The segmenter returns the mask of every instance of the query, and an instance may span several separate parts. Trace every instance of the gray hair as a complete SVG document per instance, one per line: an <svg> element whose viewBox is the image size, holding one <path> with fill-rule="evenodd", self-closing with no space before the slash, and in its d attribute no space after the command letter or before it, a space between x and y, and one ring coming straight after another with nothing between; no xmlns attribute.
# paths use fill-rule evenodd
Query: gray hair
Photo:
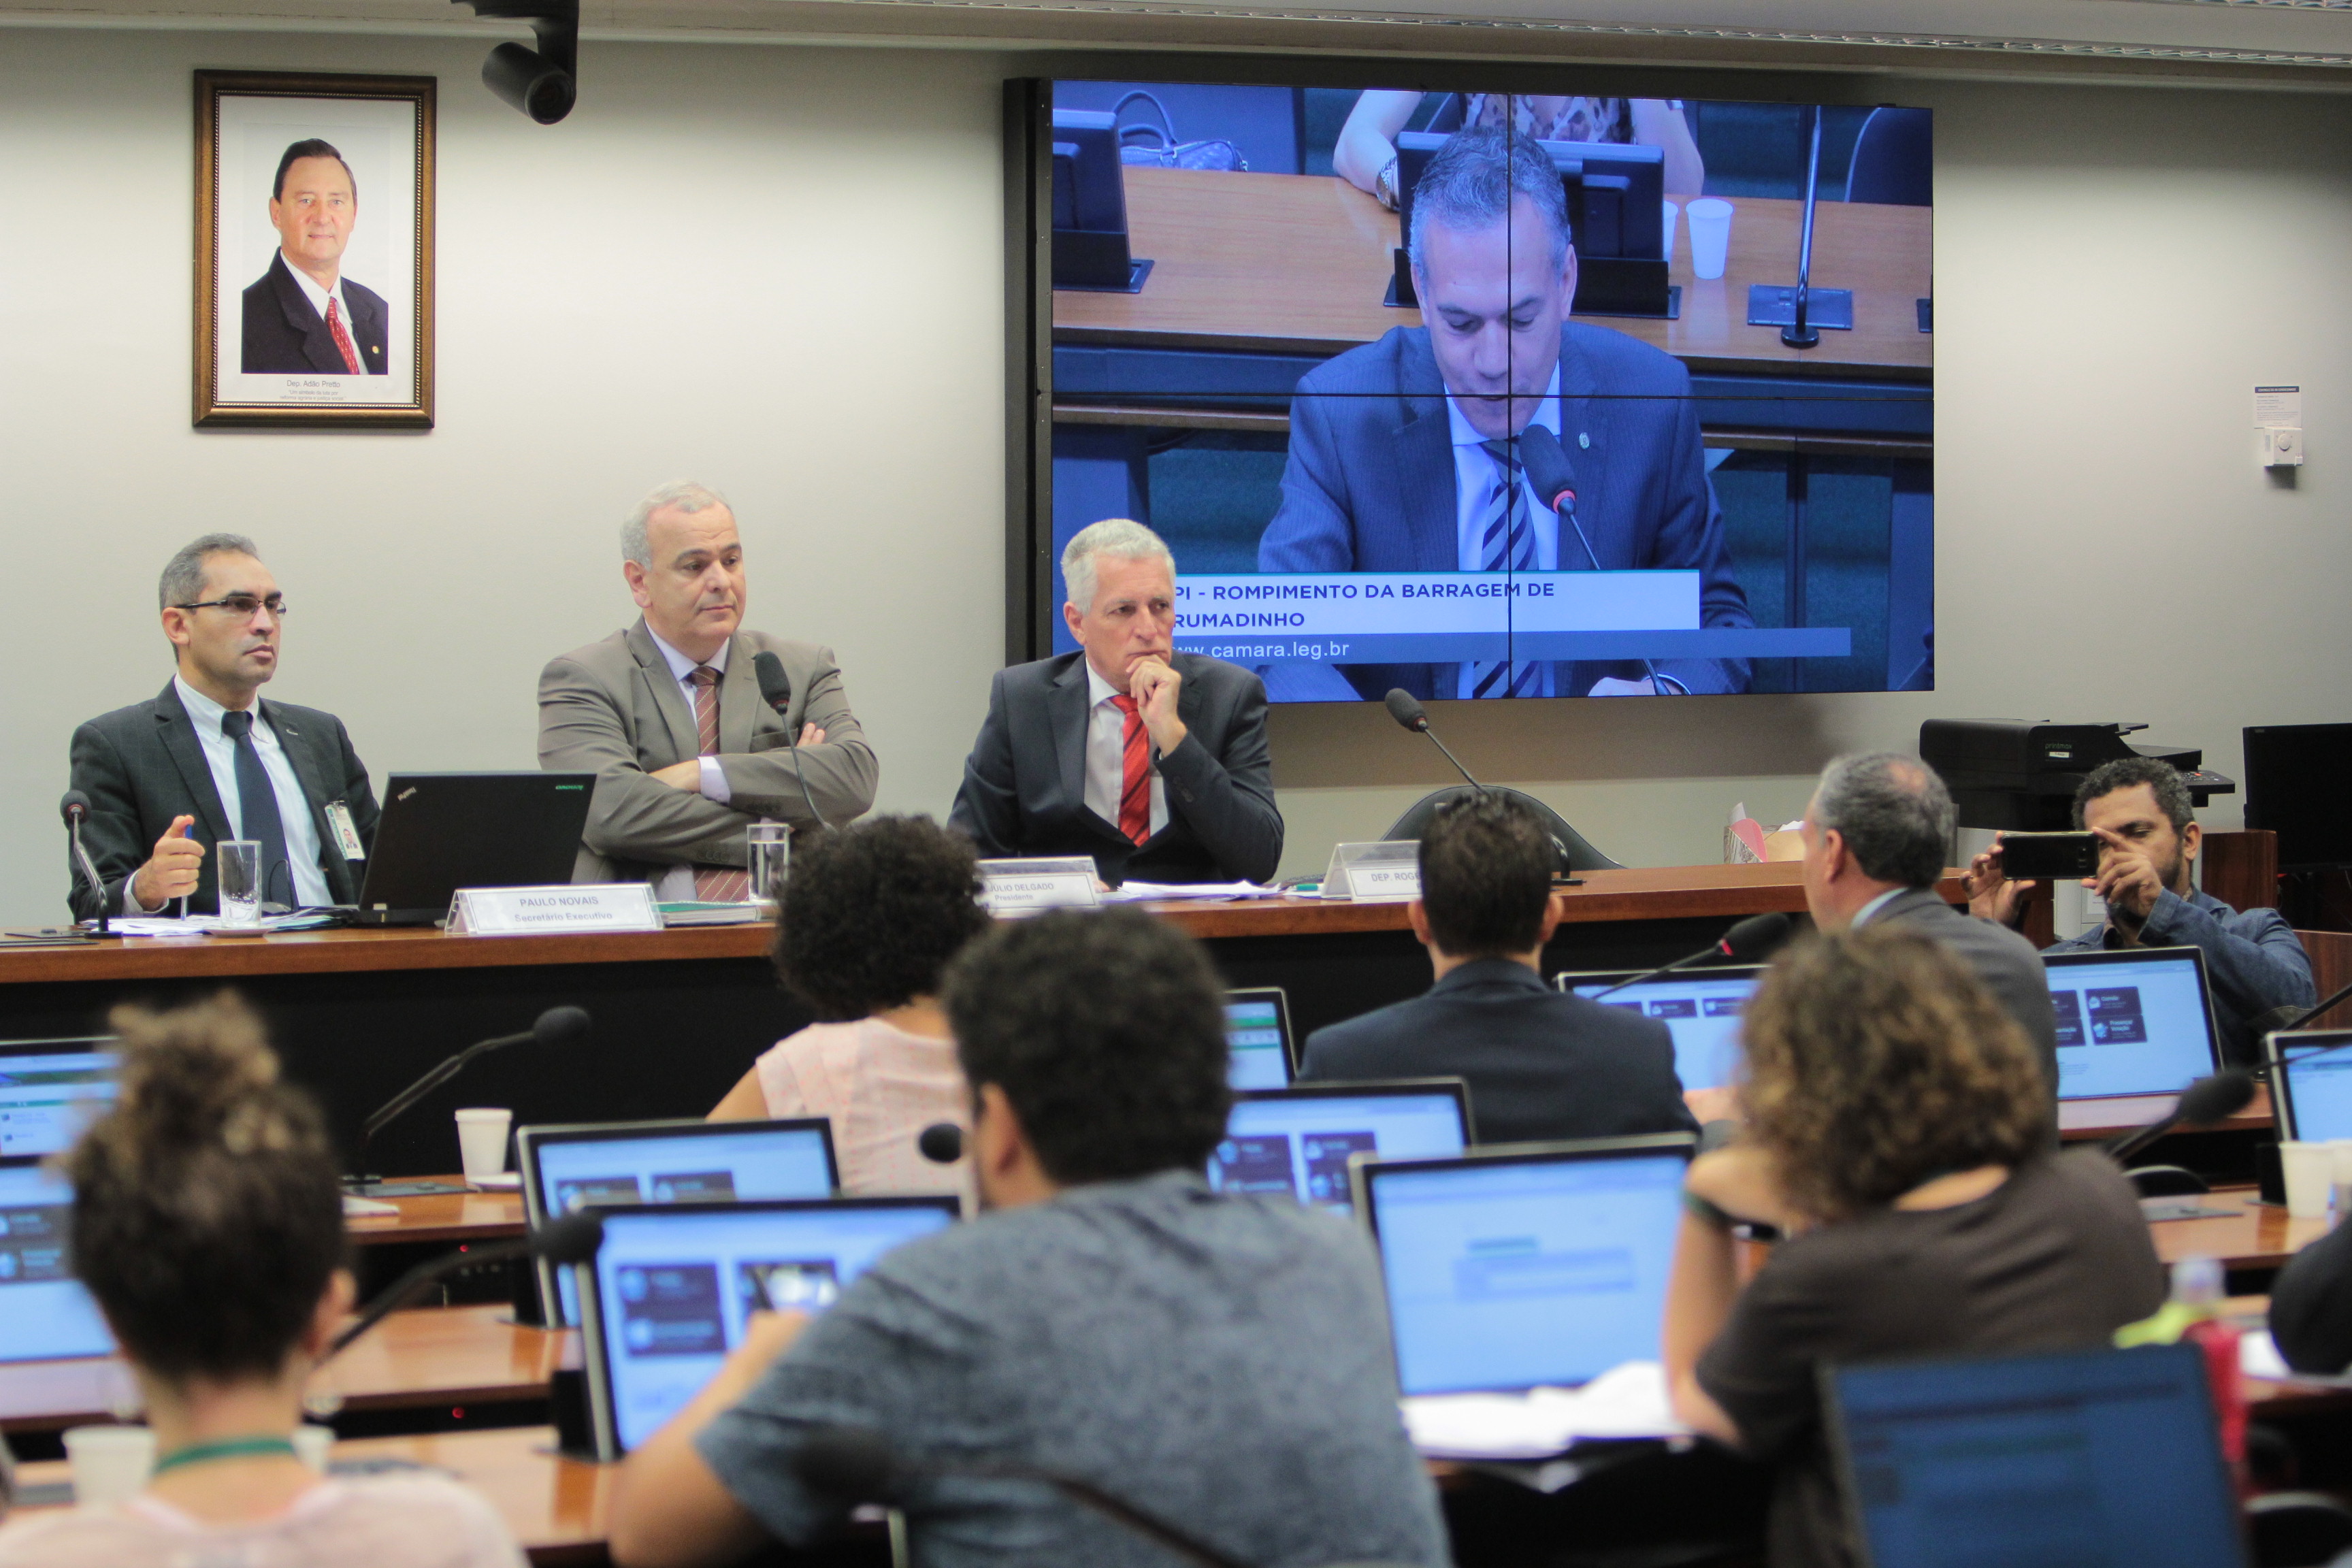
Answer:
<svg viewBox="0 0 2352 1568"><path fill-rule="evenodd" d="M1874 879L1916 889L1933 886L1942 876L1956 825L1956 807L1943 781L1918 758L1893 752L1839 756L1823 769L1811 806L1818 829L1839 831L1864 873Z"/></svg>
<svg viewBox="0 0 2352 1568"><path fill-rule="evenodd" d="M215 532L201 536L174 553L166 563L159 580L159 610L194 602L203 590L205 559L212 554L236 553L260 560L258 549L248 537L226 532Z"/></svg>
<svg viewBox="0 0 2352 1568"><path fill-rule="evenodd" d="M1097 557L1135 560L1156 559L1166 563L1172 578L1175 569L1172 554L1162 540L1145 525L1129 519L1108 519L1094 522L1076 535L1065 548L1060 561L1069 602L1084 612L1091 611L1097 586Z"/></svg>
<svg viewBox="0 0 2352 1568"><path fill-rule="evenodd" d="M639 501L621 527L620 539L624 558L649 569L654 565L647 533L648 518L656 511L670 508L690 516L715 506L733 510L725 498L714 489L693 480L677 480L657 487Z"/></svg>
<svg viewBox="0 0 2352 1568"><path fill-rule="evenodd" d="M1507 224L1514 197L1525 197L1534 205L1551 233L1554 267L1565 267L1572 238L1562 181L1549 154L1536 142L1488 127L1455 133L1433 156L1413 187L1410 259L1416 275L1425 272L1425 234L1432 225L1467 234Z"/></svg>

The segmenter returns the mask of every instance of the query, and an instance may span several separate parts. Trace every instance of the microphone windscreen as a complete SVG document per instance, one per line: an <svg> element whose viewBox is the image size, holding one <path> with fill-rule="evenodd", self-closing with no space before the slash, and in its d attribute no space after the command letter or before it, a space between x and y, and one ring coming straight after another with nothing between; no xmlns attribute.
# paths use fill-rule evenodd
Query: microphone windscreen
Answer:
<svg viewBox="0 0 2352 1568"><path fill-rule="evenodd" d="M542 1046L558 1046L570 1044L585 1036L591 1026L591 1018L587 1011L576 1006L560 1006L547 1009L535 1020L531 1032L537 1043Z"/></svg>
<svg viewBox="0 0 2352 1568"><path fill-rule="evenodd" d="M1787 914L1775 911L1750 917L1735 924L1722 940L1719 950L1735 961L1753 961L1766 956L1783 942L1790 931L1792 923Z"/></svg>
<svg viewBox="0 0 2352 1568"><path fill-rule="evenodd" d="M924 1127L918 1136L919 1150L926 1160L939 1164L951 1164L960 1159L963 1153L964 1135L962 1130L953 1122L939 1122Z"/></svg>
<svg viewBox="0 0 2352 1568"><path fill-rule="evenodd" d="M558 1264L583 1264L593 1259L600 1248L604 1233L603 1221L593 1214L579 1213L558 1217L532 1233L530 1243L531 1253Z"/></svg>
<svg viewBox="0 0 2352 1568"><path fill-rule="evenodd" d="M898 1461L887 1438L873 1429L849 1426L820 1426L810 1432L790 1461L796 1477L814 1492L840 1503L889 1502L897 1493Z"/></svg>
<svg viewBox="0 0 2352 1568"><path fill-rule="evenodd" d="M91 807L90 800L85 793L79 790L68 790L63 796L60 803L61 816L69 825L79 818L87 816Z"/></svg>
<svg viewBox="0 0 2352 1568"><path fill-rule="evenodd" d="M753 655L753 668L762 698L771 707L781 710L788 705L793 692L792 683L778 655L770 650L762 650Z"/></svg>
<svg viewBox="0 0 2352 1568"><path fill-rule="evenodd" d="M2180 1125L2194 1127L2223 1121L2244 1108L2253 1098L2255 1084L2250 1074L2242 1069L2231 1068L2197 1081L2183 1092L2176 1109Z"/></svg>
<svg viewBox="0 0 2352 1568"><path fill-rule="evenodd" d="M1426 729L1427 721L1423 704L1404 689L1392 689L1386 694L1385 705L1393 719L1402 726L1417 732Z"/></svg>
<svg viewBox="0 0 2352 1568"><path fill-rule="evenodd" d="M1558 437L1549 428L1531 423L1517 437L1517 455L1529 482L1538 498L1554 510L1559 510L1560 497L1565 494L1572 503L1576 484L1573 468Z"/></svg>

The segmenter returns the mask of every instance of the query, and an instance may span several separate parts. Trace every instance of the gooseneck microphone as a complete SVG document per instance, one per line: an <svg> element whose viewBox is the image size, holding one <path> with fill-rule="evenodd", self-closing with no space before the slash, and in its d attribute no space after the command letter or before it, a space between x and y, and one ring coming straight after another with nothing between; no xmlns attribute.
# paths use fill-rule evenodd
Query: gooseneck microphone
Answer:
<svg viewBox="0 0 2352 1568"><path fill-rule="evenodd" d="M753 656L753 667L762 698L786 724L786 748L793 752L795 777L810 814L821 829L828 826L815 805L805 781L803 761L799 756L797 736L786 716L793 691L792 682L778 655L769 650L761 650Z"/></svg>
<svg viewBox="0 0 2352 1568"><path fill-rule="evenodd" d="M445 1059L370 1116L363 1126L360 1143L362 1151L376 1133L436 1088L452 1079L478 1057L516 1045L533 1042L549 1047L569 1045L585 1035L592 1024L588 1013L578 1006L558 1006L542 1011L529 1031L482 1040Z"/></svg>
<svg viewBox="0 0 2352 1568"><path fill-rule="evenodd" d="M795 1476L813 1491L844 1504L878 1503L894 1506L910 1482L930 1478L962 1478L1032 1481L1051 1487L1067 1500L1115 1521L1199 1568L1252 1568L1249 1564L1120 1500L1087 1480L1030 1465L1006 1462L910 1462L901 1460L882 1433L861 1427L826 1426L814 1429L791 1460Z"/></svg>
<svg viewBox="0 0 2352 1568"><path fill-rule="evenodd" d="M2270 1034L2294 1032L2321 1016L2352 995L2352 984L2348 984L2313 1006L2306 1008L2285 1006L2270 1009L2249 1021L2250 1029L2258 1037Z"/></svg>
<svg viewBox="0 0 2352 1568"><path fill-rule="evenodd" d="M1399 688L1390 689L1385 698L1385 705L1391 717L1402 727L1430 739L1468 784L1482 794L1486 793L1486 787L1475 778L1433 731L1422 703L1404 689Z"/></svg>
<svg viewBox="0 0 2352 1568"><path fill-rule="evenodd" d="M1573 467L1558 437L1547 427L1530 423L1517 437L1519 461L1536 495L1571 528L1594 572L1603 569L1576 511L1576 483ZM1641 659L1654 691L1658 687L1658 674L1653 662L1644 657ZM1561 569L1569 569L1563 560Z"/></svg>
<svg viewBox="0 0 2352 1568"><path fill-rule="evenodd" d="M91 809L91 802L86 794L79 790L68 790L59 802L61 814L69 834L70 851L79 872L89 883L98 897L95 934L102 937L110 934L107 888L82 840L81 828Z"/></svg>
<svg viewBox="0 0 2352 1568"><path fill-rule="evenodd" d="M436 1280L462 1269L526 1257L543 1258L558 1265L583 1264L595 1257L603 1238L603 1221L592 1213L580 1213L557 1217L524 1238L449 1254L415 1267L365 1306L354 1321L337 1334L321 1361L333 1357L384 1318Z"/></svg>
<svg viewBox="0 0 2352 1568"><path fill-rule="evenodd" d="M2244 1108L2252 1100L2255 1087L2252 1076L2242 1068L2230 1068L2193 1082L2179 1097L2171 1110L2158 1120L2107 1141L2107 1153L2120 1163L2177 1127L2199 1128L2223 1121Z"/></svg>
<svg viewBox="0 0 2352 1568"><path fill-rule="evenodd" d="M1639 974L1592 994L1592 1000L1686 967L1720 959L1740 962L1754 962L1770 953L1787 939L1793 924L1787 914L1775 911L1748 917L1736 923L1717 943L1676 961Z"/></svg>
<svg viewBox="0 0 2352 1568"><path fill-rule="evenodd" d="M956 1123L944 1121L927 1125L918 1136L918 1149L926 1160L938 1164L953 1164L962 1156L965 1141L963 1131Z"/></svg>

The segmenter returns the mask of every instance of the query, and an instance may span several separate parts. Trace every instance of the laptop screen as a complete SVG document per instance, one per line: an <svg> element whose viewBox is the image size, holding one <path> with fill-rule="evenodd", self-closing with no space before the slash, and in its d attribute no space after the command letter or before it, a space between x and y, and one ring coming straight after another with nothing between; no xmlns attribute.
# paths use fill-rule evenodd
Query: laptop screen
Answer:
<svg viewBox="0 0 2352 1568"><path fill-rule="evenodd" d="M2217 1068L2215 1039L2200 952L2193 947L2044 956L2044 963L2056 1016L2060 1100L2176 1092Z"/></svg>
<svg viewBox="0 0 2352 1568"><path fill-rule="evenodd" d="M2308 1031L2277 1037L2281 1064L2273 1070L2283 1136L2309 1142L2352 1137L2352 1031Z"/></svg>
<svg viewBox="0 0 2352 1568"><path fill-rule="evenodd" d="M2221 1455L2200 1349L2183 1344L2032 1356L1839 1368L1826 1374L1832 1441L1870 1568L1939 1568L1949 1563L2132 1563L2137 1568L2226 1568L2244 1563L2238 1512Z"/></svg>
<svg viewBox="0 0 2352 1568"><path fill-rule="evenodd" d="M1624 987L1599 999L1601 1005L1618 1007L1665 1022L1673 1037L1677 1074L1685 1089L1722 1087L1733 1081L1739 1061L1738 1017L1761 978L1761 967L1744 966L1702 970L1665 976ZM1560 975L1559 987L1589 998L1626 978L1622 973Z"/></svg>
<svg viewBox="0 0 2352 1568"><path fill-rule="evenodd" d="M53 1040L0 1042L0 1159L45 1156L63 1152L116 1095L116 1053L103 1048L111 1039L103 1037Z"/></svg>
<svg viewBox="0 0 2352 1568"><path fill-rule="evenodd" d="M959 1215L955 1197L940 1196L625 1209L605 1215L603 1244L596 1257L589 1331L604 1422L623 1452L639 1445L707 1384L741 1336L748 1313L762 1310L821 1311L882 1255L902 1243L949 1226Z"/></svg>
<svg viewBox="0 0 2352 1568"><path fill-rule="evenodd" d="M832 1194L838 1182L826 1118L721 1123L657 1121L599 1127L537 1127L525 1129L518 1143L534 1224L583 1208L682 1203L719 1203L755 1199L824 1198ZM544 1265L541 1284L553 1283L551 1326L568 1326L579 1322L575 1282L570 1270Z"/></svg>
<svg viewBox="0 0 2352 1568"><path fill-rule="evenodd" d="M1393 1159L1458 1156L1467 1145L1466 1090L1460 1079L1375 1086L1354 1084L1243 1093L1233 1107L1226 1138L1212 1156L1207 1173L1212 1185L1223 1191L1292 1194L1301 1203L1351 1214L1349 1161L1359 1152Z"/></svg>
<svg viewBox="0 0 2352 1568"><path fill-rule="evenodd" d="M1360 1164L1361 1194L1379 1246L1402 1393L1415 1394L1580 1385L1624 1362L1658 1359L1665 1287L1682 1208L1680 1189L1693 1139L1675 1136L1611 1140L1446 1161Z"/></svg>
<svg viewBox="0 0 2352 1568"><path fill-rule="evenodd" d="M1226 994L1227 1033L1231 1052L1230 1084L1235 1089L1285 1089L1292 1081L1286 997L1279 987L1229 991Z"/></svg>
<svg viewBox="0 0 2352 1568"><path fill-rule="evenodd" d="M70 1271L68 1241L73 1190L66 1181L37 1162L0 1166L0 1363L113 1354L115 1344L93 1300Z"/></svg>

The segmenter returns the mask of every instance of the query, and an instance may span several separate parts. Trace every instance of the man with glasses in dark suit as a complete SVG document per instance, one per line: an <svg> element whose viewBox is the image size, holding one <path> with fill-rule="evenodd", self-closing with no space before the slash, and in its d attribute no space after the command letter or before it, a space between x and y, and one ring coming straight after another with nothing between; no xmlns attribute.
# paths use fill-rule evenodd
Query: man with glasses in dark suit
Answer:
<svg viewBox="0 0 2352 1568"><path fill-rule="evenodd" d="M77 919L109 913L154 914L173 900L193 900L198 913L217 909L211 846L226 837L260 843L264 901L294 908L353 903L380 814L367 774L341 721L324 711L258 699L259 688L277 673L286 604L251 540L218 532L199 538L171 558L158 585L162 626L175 651L176 674L158 696L79 725L71 739L71 781L93 804L82 837L105 885L102 894L76 875L69 900Z"/></svg>

